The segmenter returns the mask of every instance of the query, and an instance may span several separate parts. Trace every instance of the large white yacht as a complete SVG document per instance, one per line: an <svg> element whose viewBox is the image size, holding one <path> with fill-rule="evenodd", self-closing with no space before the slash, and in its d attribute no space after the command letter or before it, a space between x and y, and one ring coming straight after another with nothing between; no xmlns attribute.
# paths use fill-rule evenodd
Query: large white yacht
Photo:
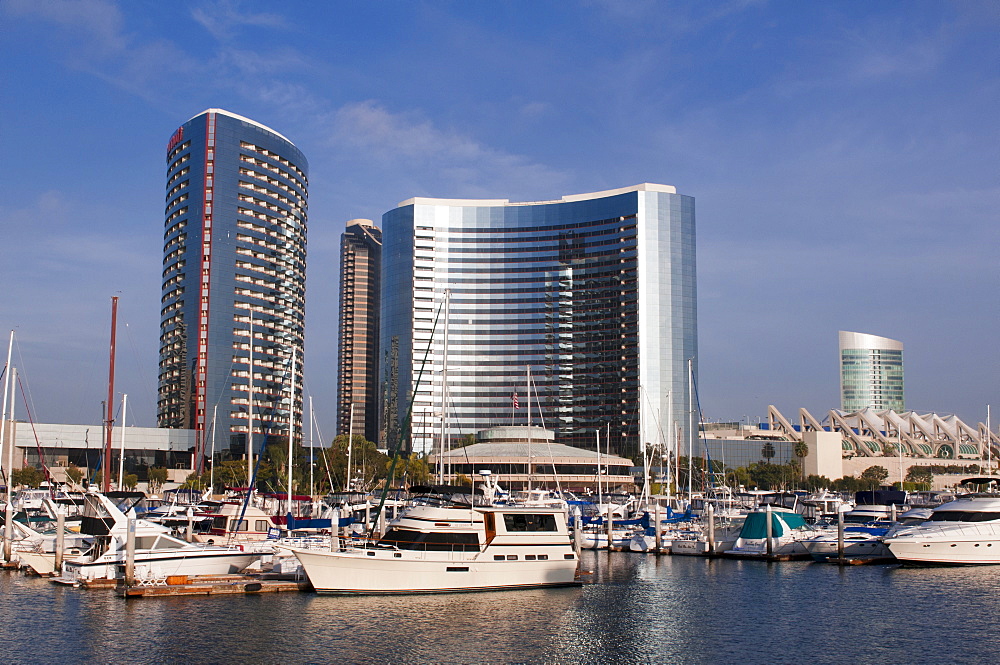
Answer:
<svg viewBox="0 0 1000 665"><path fill-rule="evenodd" d="M937 564L1000 564L1000 494L971 494L941 505L933 510L929 519L921 524L904 529L886 538L885 543L896 558L902 562Z"/></svg>
<svg viewBox="0 0 1000 665"><path fill-rule="evenodd" d="M344 546L339 538L333 540L333 551L293 548L315 590L320 593L376 594L474 591L576 585L577 558L570 540L564 512L560 508L476 505L471 496L465 495L467 501L429 488L412 488L424 494L390 523L385 533L376 541Z"/></svg>

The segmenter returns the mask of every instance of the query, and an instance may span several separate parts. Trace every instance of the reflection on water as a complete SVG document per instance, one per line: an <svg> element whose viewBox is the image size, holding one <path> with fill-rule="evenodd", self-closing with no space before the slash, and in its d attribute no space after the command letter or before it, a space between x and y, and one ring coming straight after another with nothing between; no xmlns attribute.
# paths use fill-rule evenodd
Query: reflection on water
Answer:
<svg viewBox="0 0 1000 665"><path fill-rule="evenodd" d="M579 588L466 594L354 597L295 594L122 600L109 592L68 589L16 573L0 573L0 621L4 637L4 662L242 662L255 663L344 662L524 662L827 663L878 662L965 663L1000 662L1000 631L993 630L1000 567L939 568L861 567L848 568L806 563L765 563L617 553L584 552L588 583Z"/></svg>

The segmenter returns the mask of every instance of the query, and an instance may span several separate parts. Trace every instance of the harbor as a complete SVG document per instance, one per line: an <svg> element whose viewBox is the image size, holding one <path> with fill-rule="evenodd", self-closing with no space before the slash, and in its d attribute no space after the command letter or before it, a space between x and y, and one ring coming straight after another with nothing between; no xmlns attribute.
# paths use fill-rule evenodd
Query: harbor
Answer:
<svg viewBox="0 0 1000 665"><path fill-rule="evenodd" d="M0 618L5 628L9 659L20 662L218 662L223 652L227 661L302 663L346 660L352 662L675 662L679 663L770 662L846 663L866 662L976 663L1000 660L1000 644L990 612L996 584L995 568L903 568L897 565L844 568L801 562L779 563L584 551L581 566L590 573L581 587L500 592L395 596L323 596L310 593L169 597L152 602L123 602L112 589L86 591L54 585L48 580L8 572L0 573Z"/></svg>

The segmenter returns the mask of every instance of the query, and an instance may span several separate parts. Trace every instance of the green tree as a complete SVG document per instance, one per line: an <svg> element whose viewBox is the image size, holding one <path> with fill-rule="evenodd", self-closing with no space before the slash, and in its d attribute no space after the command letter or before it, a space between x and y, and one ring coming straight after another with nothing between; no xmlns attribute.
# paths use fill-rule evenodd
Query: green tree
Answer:
<svg viewBox="0 0 1000 665"><path fill-rule="evenodd" d="M928 489L933 481L933 473L929 467L914 465L908 468L905 481L923 485Z"/></svg>
<svg viewBox="0 0 1000 665"><path fill-rule="evenodd" d="M168 474L168 470L164 467L151 467L148 472L148 481L150 492L154 493L158 492L163 485L167 482Z"/></svg>
<svg viewBox="0 0 1000 665"><path fill-rule="evenodd" d="M42 471L33 466L27 466L20 469L14 470L11 474L11 484L14 486L27 486L33 488L38 488L41 483L46 479Z"/></svg>
<svg viewBox="0 0 1000 665"><path fill-rule="evenodd" d="M134 491L138 484L138 474L125 474L122 478L122 482L124 487L130 491Z"/></svg>
<svg viewBox="0 0 1000 665"><path fill-rule="evenodd" d="M431 470L425 458L415 453L411 453L405 460L404 470L406 481L409 485L414 485L425 484L431 481Z"/></svg>
<svg viewBox="0 0 1000 665"><path fill-rule="evenodd" d="M889 475L888 470L879 465L874 465L864 470L859 478L865 483L865 485L873 489L882 485Z"/></svg>
<svg viewBox="0 0 1000 665"><path fill-rule="evenodd" d="M769 441L763 444L761 450L761 455L769 464L771 459L775 457L776 451L774 444Z"/></svg>
<svg viewBox="0 0 1000 665"><path fill-rule="evenodd" d="M803 479L805 474L804 467L804 459L808 456L809 450L808 446L804 441L799 441L794 444L793 451L795 456L799 461L800 472L801 472Z"/></svg>
<svg viewBox="0 0 1000 665"><path fill-rule="evenodd" d="M66 468L65 472L67 477L71 484L79 486L81 483L84 476L84 470L73 463L70 463Z"/></svg>

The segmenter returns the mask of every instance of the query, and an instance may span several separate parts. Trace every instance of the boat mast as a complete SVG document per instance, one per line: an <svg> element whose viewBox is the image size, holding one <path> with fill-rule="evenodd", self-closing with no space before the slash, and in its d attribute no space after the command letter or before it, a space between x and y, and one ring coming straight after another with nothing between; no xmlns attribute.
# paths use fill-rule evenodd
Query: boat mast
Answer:
<svg viewBox="0 0 1000 665"><path fill-rule="evenodd" d="M214 495L214 459L216 435L217 415L217 411L218 405L216 404L213 408L212 433L211 448L210 483L210 492Z"/></svg>
<svg viewBox="0 0 1000 665"><path fill-rule="evenodd" d="M528 492L532 489L531 485L532 479L531 442L531 399L530 388L531 384L530 373L530 365L526 367L527 415L527 488Z"/></svg>
<svg viewBox="0 0 1000 665"><path fill-rule="evenodd" d="M345 490L350 491L353 485L352 464L353 442L354 408L355 405L353 401L352 401L350 405L350 412L348 438L347 462Z"/></svg>
<svg viewBox="0 0 1000 665"><path fill-rule="evenodd" d="M313 398L310 394L309 401L309 412L310 416L309 435L309 454L310 486L310 501L312 502L314 494L314 448L313 444L314 426Z"/></svg>
<svg viewBox="0 0 1000 665"><path fill-rule="evenodd" d="M450 289L446 289L444 293L444 340L442 359L442 386L441 391L442 401L441 430L440 451L438 465L438 484L444 484L446 446L448 423L447 413L448 409L448 348L450 300Z"/></svg>
<svg viewBox="0 0 1000 665"><path fill-rule="evenodd" d="M111 477L110 462L111 464L112 450L113 407L115 364L116 331L118 296L112 296L112 311L109 362L108 397L107 396L105 427L106 433L103 466L103 476L102 491L106 493L110 491Z"/></svg>
<svg viewBox="0 0 1000 665"><path fill-rule="evenodd" d="M602 472L601 465L600 431L598 427L595 431L597 446L597 478L598 500L598 513L600 514L602 502L602 485L601 476Z"/></svg>
<svg viewBox="0 0 1000 665"><path fill-rule="evenodd" d="M292 492L293 470L294 417L295 387L295 380L296 358L297 348L293 346L292 351L290 385L290 396L288 430L288 447L287 470L287 498L288 514L292 514Z"/></svg>
<svg viewBox="0 0 1000 665"><path fill-rule="evenodd" d="M14 337L14 330L11 330L5 367L4 389L3 394L2 413L0 416L0 451L2 451L6 441L5 437L7 418L8 396L10 384L12 346ZM7 479L6 484L7 486L8 504L11 499L11 487L10 476L12 469L12 457L13 443L12 441L8 451L8 459L6 471L7 475ZM3 469L3 461L0 459L0 469Z"/></svg>
<svg viewBox="0 0 1000 665"><path fill-rule="evenodd" d="M693 452L694 430L694 408L693 385L693 359L688 358L689 416L689 436L688 475L688 505L690 505L692 500L693 486Z"/></svg>
<svg viewBox="0 0 1000 665"><path fill-rule="evenodd" d="M666 460L667 472L667 494L668 506L670 505L671 491L671 481L676 482L676 475L671 479L671 472L672 468L671 461L671 456L674 452L674 433L672 391L668 390L667 394L668 412L668 437L666 442L667 450Z"/></svg>
<svg viewBox="0 0 1000 665"><path fill-rule="evenodd" d="M248 424L246 440L247 482L248 493L251 491L252 474L253 442L253 412L254 390L254 378L253 351L254 339L253 326L252 305L248 302L249 320L249 325L248 329L249 339L249 355L248 359L249 369L248 398Z"/></svg>
<svg viewBox="0 0 1000 665"><path fill-rule="evenodd" d="M123 490L123 477L125 450L125 433L127 406L127 394L123 394L122 411L122 424L120 438L120 448L119 465L117 486L119 490Z"/></svg>

